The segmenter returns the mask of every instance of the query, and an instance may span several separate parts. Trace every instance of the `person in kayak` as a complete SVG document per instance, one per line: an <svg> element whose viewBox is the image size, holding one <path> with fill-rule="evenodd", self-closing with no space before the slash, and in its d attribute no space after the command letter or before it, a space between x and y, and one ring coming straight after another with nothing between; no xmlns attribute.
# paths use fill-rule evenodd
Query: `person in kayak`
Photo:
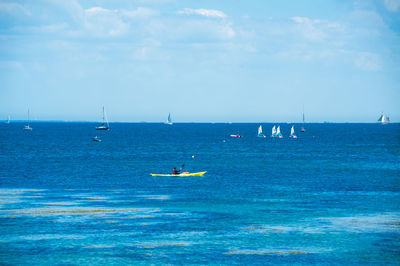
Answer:
<svg viewBox="0 0 400 266"><path fill-rule="evenodd" d="M179 175L180 173L180 171L175 168L177 167L174 167L172 173L174 175Z"/></svg>
<svg viewBox="0 0 400 266"><path fill-rule="evenodd" d="M173 169L173 175L177 175L181 174L181 172L184 166L184 165L183 163L181 167L178 171L175 166Z"/></svg>

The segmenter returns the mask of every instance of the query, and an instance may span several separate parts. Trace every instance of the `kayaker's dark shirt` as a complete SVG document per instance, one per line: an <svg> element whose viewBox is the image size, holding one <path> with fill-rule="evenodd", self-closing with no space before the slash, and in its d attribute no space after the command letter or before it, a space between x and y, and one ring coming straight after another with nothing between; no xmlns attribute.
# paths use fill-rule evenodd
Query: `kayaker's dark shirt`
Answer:
<svg viewBox="0 0 400 266"><path fill-rule="evenodd" d="M178 175L179 173L179 171L175 169L173 169L173 175Z"/></svg>

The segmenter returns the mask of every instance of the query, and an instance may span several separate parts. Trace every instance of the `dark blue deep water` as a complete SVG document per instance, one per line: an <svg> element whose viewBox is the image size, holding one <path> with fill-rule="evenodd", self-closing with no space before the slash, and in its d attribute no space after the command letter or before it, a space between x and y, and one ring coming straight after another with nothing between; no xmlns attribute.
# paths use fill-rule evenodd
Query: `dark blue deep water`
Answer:
<svg viewBox="0 0 400 266"><path fill-rule="evenodd" d="M105 265L120 264L140 265L153 264L212 264L216 265L283 264L400 264L400 124L306 124L306 133L299 133L300 125L294 125L299 139L288 139L290 124L281 124L284 139L255 137L259 124L145 124L113 123L109 132L96 131L94 123L32 123L33 132L24 131L22 123L0 124L0 264L37 264L66 265L99 264ZM152 177L149 173L170 173L173 167L182 165L190 172L208 171L203 177ZM262 124L268 136L273 124ZM232 133L241 133L244 138L229 138ZM96 134L103 142L91 141Z"/></svg>

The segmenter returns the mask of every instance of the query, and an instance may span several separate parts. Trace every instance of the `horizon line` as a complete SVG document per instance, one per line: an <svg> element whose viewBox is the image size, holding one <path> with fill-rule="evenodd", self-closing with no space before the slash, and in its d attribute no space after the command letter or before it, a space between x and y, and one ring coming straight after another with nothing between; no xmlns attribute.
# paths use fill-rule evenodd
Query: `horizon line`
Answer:
<svg viewBox="0 0 400 266"><path fill-rule="evenodd" d="M265 123L272 124L276 123L276 124L280 123L285 124L321 124L332 123L343 124L347 123L360 124L382 124L379 122L360 122L362 121L354 122L341 122L329 121L317 122L313 121L309 122L297 122L277 121L273 122L267 121L246 121L248 122L241 121L237 122L223 121L218 121L214 122L210 121L184 121L180 122L173 122L173 124L187 124L191 123L208 124L250 124ZM102 123L98 121L74 120L30 120L29 123L39 123L43 122L52 123ZM165 124L165 122L149 121L114 121L108 123L135 123L139 124L142 123L161 124ZM9 124L16 123L27 123L29 120L11 120ZM400 121L392 121L388 124L393 124L400 123ZM0 120L4 123L8 120Z"/></svg>

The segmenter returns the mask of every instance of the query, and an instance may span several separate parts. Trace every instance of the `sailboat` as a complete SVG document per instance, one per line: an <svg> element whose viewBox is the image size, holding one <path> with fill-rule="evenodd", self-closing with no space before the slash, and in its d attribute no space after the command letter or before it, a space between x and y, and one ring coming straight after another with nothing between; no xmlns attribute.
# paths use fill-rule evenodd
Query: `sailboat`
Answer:
<svg viewBox="0 0 400 266"><path fill-rule="evenodd" d="M272 132L271 137L276 137L276 129L275 124L272 129Z"/></svg>
<svg viewBox="0 0 400 266"><path fill-rule="evenodd" d="M103 105L103 121L101 125L97 127L96 126L96 130L109 130L109 123L107 118L106 115L105 110Z"/></svg>
<svg viewBox="0 0 400 266"><path fill-rule="evenodd" d="M297 137L294 132L294 126L292 126L291 129L290 136L289 137L293 138L297 138Z"/></svg>
<svg viewBox="0 0 400 266"><path fill-rule="evenodd" d="M265 138L266 137L262 132L262 126L260 125L258 129L258 133L257 137L261 137Z"/></svg>
<svg viewBox="0 0 400 266"><path fill-rule="evenodd" d="M4 123L9 124L10 124L10 116L8 116L8 120Z"/></svg>
<svg viewBox="0 0 400 266"><path fill-rule="evenodd" d="M282 133L280 131L280 126L278 126L276 130L276 136L280 138L283 138Z"/></svg>
<svg viewBox="0 0 400 266"><path fill-rule="evenodd" d="M172 125L173 124L171 118L171 114L169 113L167 120L165 123L165 124Z"/></svg>
<svg viewBox="0 0 400 266"><path fill-rule="evenodd" d="M389 117L382 114L381 115L378 120L379 123L384 124L388 124L390 121Z"/></svg>
<svg viewBox="0 0 400 266"><path fill-rule="evenodd" d="M30 111L28 107L28 125L25 125L23 129L26 130L32 130L32 128L30 126Z"/></svg>
<svg viewBox="0 0 400 266"><path fill-rule="evenodd" d="M304 124L305 122L304 107L303 105L303 113L302 118L303 124L300 131L303 132L305 132Z"/></svg>

